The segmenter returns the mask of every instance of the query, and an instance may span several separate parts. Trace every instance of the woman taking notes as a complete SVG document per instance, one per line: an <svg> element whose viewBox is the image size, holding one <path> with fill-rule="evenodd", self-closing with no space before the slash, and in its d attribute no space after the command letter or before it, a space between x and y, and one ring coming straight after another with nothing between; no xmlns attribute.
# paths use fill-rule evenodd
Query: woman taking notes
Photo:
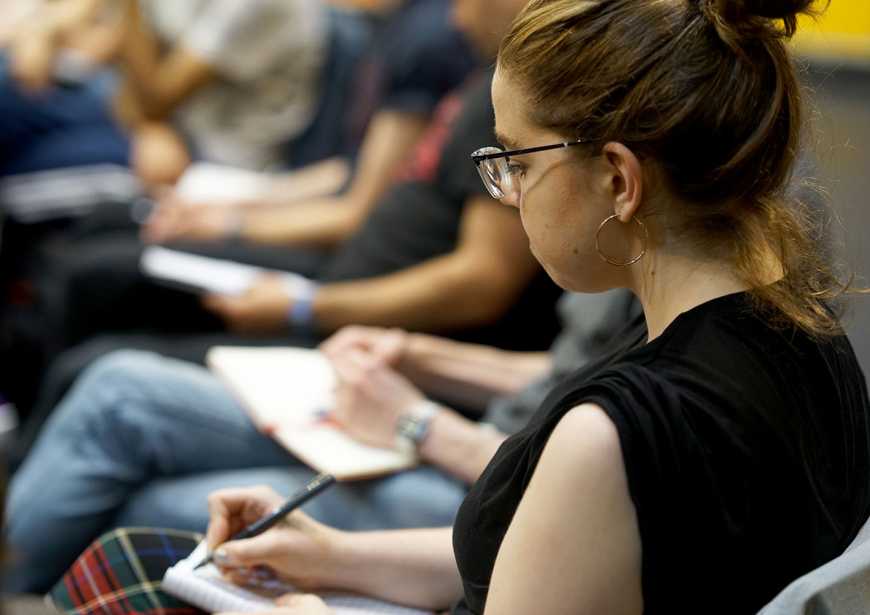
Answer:
<svg viewBox="0 0 870 615"><path fill-rule="evenodd" d="M301 515L255 539L222 544L216 556L225 567L265 565L308 591L337 587L436 611L452 607L457 614L564 613L623 615L693 613L753 614L793 579L842 553L870 513L870 437L865 380L829 303L842 289L813 241L799 209L782 197L799 146L802 98L785 43L810 0L532 0L502 44L493 88L496 128L503 148L486 147L474 155L489 192L520 212L534 254L560 286L583 293L627 286L643 303L643 317L627 326L607 357L574 375L550 395L529 427L504 443L462 506L453 529L352 534L324 527ZM209 543L217 547L237 528L266 512L281 498L262 489L214 493ZM330 612L315 596L284 598L286 613Z"/></svg>

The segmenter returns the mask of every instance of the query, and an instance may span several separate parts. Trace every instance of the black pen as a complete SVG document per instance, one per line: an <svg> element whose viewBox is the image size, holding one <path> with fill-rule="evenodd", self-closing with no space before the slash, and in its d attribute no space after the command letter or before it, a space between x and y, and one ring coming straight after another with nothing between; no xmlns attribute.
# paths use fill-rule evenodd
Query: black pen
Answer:
<svg viewBox="0 0 870 615"><path fill-rule="evenodd" d="M280 506L267 515L242 530L230 538L230 541L251 538L264 532L280 521L288 514L336 482L334 476L327 474L320 474L312 479L307 485L291 496ZM207 555L205 559L192 569L195 570L206 565L213 560L213 552Z"/></svg>

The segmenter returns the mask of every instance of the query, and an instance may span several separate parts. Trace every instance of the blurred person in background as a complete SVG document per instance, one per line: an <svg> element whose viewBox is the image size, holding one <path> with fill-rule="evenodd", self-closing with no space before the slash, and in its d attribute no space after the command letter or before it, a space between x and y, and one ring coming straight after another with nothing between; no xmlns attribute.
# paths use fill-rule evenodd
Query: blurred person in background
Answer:
<svg viewBox="0 0 870 615"><path fill-rule="evenodd" d="M280 267L313 276L342 241L353 235L388 188L403 177L397 171L428 127L439 101L462 84L477 64L472 48L450 22L450 0L410 0L376 18L368 50L357 52L354 34L358 20L336 19L323 100L315 124L302 138L306 143L323 144L321 126L346 133L349 147L343 150L352 155L354 134L372 106L378 108L368 126L355 165L356 170L346 190L333 194L346 180L347 161L333 158L274 176L267 194L256 200L191 201L170 193L164 198L141 233L148 242L159 242L189 251L269 267ZM112 272L99 280L101 301L112 303L112 288L140 279L138 257L142 249L128 208L110 203L66 224L49 226L37 241L30 230L10 238L4 254L14 253L17 262L11 275L17 286L30 289L31 299L9 308L7 348L21 357L11 384L0 385L25 413L29 413L38 379L48 359L60 351L66 338L45 324L58 321L50 315L67 301L57 298L68 271L75 270L87 279L91 264L97 268L91 273ZM303 246L307 249L289 253L287 246ZM98 319L87 319L100 331ZM306 147L310 159L316 147Z"/></svg>
<svg viewBox="0 0 870 615"><path fill-rule="evenodd" d="M351 182L339 194L309 197L305 184L294 177L276 181L267 195L260 198L213 202L192 200L171 192L165 196L142 228L142 239L148 243L185 242L189 244L234 241L257 245L296 246L332 249L357 231L385 191L393 184L409 175L400 171L418 140L425 134L440 100L459 87L479 64L465 38L452 24L449 16L450 0L407 0L386 14L379 16L369 61L362 67L361 79L373 82L358 87L364 97L366 90L376 89L377 110L368 126Z"/></svg>
<svg viewBox="0 0 870 615"><path fill-rule="evenodd" d="M282 163L282 152L312 121L320 94L319 83L327 49L330 23L323 4L315 0L193 0L185 2L170 0L57 0L45 3L21 25L9 41L0 70L0 175L106 162L132 166L148 184L172 183L194 158L259 169Z"/></svg>
<svg viewBox="0 0 870 615"><path fill-rule="evenodd" d="M278 276L263 276L239 296L210 295L205 298L158 285L138 273L142 247L124 243L119 268L116 247L108 243L99 248L78 249L63 254L70 274L60 297L52 301L58 312L42 322L45 330L54 324L72 348L57 357L44 380L34 416L38 426L83 368L96 358L119 347L152 350L168 356L201 363L209 347L218 344L290 344L311 346L346 324L399 327L414 331L437 332L462 340L526 350L547 348L559 327L553 311L559 292L528 252L516 214L499 206L480 184L475 170L463 162L466 155L481 140L492 140L489 75L480 75L441 103L424 137L408 154L408 175L385 193L359 230L333 252L314 272L315 284L299 295ZM463 2L454 2L453 18L484 55L494 55L499 28L477 23L492 16L465 18ZM296 247L275 255L272 268L296 272L311 252ZM511 16L520 6L498 7ZM506 29L510 18L499 16Z"/></svg>

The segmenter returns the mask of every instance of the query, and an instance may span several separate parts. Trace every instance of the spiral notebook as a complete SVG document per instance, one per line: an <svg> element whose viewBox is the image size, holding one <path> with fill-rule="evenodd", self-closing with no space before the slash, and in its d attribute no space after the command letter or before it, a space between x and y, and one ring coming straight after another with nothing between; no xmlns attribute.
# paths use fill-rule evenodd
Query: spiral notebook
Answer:
<svg viewBox="0 0 870 615"><path fill-rule="evenodd" d="M210 613L223 612L255 612L275 608L274 600L284 594L296 591L292 586L278 581L266 582L254 588L236 586L223 578L216 567L210 564L194 571L194 566L204 559L206 552L206 545L203 541L188 557L167 570L162 582L162 590ZM347 594L326 593L321 596L337 615L432 615L428 612L365 597Z"/></svg>

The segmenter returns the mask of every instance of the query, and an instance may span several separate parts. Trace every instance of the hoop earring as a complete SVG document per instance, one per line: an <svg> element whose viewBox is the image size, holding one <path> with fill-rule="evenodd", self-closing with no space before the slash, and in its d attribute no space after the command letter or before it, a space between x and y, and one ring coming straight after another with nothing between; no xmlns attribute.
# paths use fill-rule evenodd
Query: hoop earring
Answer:
<svg viewBox="0 0 870 615"><path fill-rule="evenodd" d="M632 221L636 223L640 228L642 232L641 236L642 240L642 249L639 255L627 261L623 262L615 261L606 256L600 249L600 234L606 225L615 219L619 216L614 214L605 219L600 225L595 236L595 242L596 250L601 258L607 263L619 267L627 267L640 261L645 255L647 251L648 233L646 226L639 218L633 216Z"/></svg>

